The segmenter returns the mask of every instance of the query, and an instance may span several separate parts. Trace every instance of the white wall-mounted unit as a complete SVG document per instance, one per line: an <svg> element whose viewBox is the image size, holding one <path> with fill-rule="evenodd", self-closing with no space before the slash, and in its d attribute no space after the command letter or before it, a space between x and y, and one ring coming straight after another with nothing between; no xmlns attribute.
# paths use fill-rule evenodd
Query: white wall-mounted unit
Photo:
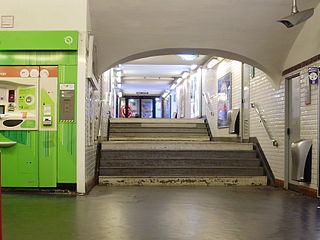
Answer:
<svg viewBox="0 0 320 240"><path fill-rule="evenodd" d="M99 89L98 88L98 83L97 79L95 75L95 65L96 61L95 60L96 54L94 42L94 37L93 35L89 35L88 38L88 44L87 63L87 77L92 84L95 90Z"/></svg>

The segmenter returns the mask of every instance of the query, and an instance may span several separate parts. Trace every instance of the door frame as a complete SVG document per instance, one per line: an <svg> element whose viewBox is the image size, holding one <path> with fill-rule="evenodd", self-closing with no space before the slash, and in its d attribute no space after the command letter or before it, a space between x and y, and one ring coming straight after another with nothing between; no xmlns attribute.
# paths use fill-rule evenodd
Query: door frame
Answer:
<svg viewBox="0 0 320 240"><path fill-rule="evenodd" d="M140 113L139 114L141 119L141 100L144 99L152 99L153 103L152 102L153 107L153 111L152 118L156 118L156 100L154 99L159 98L161 97L158 96L124 96L125 100L126 108L126 119L128 116L128 99L140 99L139 104L139 109Z"/></svg>
<svg viewBox="0 0 320 240"><path fill-rule="evenodd" d="M289 85L289 81L297 77L300 77L300 72L299 72L285 78L285 127L284 131L285 141L285 147L284 152L285 156L284 171L284 188L288 190L289 189L290 179L290 158L289 154L290 148L289 144L290 144L288 131L289 125L289 113L290 111L289 106L290 108L289 102L290 98L289 94L290 89Z"/></svg>

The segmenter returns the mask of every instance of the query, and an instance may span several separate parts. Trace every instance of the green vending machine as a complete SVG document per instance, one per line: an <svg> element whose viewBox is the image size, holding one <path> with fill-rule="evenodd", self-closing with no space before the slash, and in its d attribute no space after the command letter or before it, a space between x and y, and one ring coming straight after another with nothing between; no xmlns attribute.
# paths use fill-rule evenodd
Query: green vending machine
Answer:
<svg viewBox="0 0 320 240"><path fill-rule="evenodd" d="M2 154L1 171L2 187L57 187L64 184L76 186L76 92L77 70L77 32L54 31L50 32L3 32L0 36L0 70L0 150ZM41 42L34 41L41 37ZM20 42L22 36L24 41Z"/></svg>

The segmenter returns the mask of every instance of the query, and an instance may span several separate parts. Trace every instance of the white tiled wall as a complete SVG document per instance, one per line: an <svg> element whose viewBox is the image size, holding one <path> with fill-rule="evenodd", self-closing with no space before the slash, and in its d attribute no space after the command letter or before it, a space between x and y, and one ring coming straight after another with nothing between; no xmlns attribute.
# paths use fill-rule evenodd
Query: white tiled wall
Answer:
<svg viewBox="0 0 320 240"><path fill-rule="evenodd" d="M108 129L108 120L111 108L110 104L113 105L112 97L110 93L110 86L109 81L111 81L111 73L109 69L103 76L101 80L100 85L98 90L94 90L90 86L89 80L86 84L86 146L85 157L86 161L85 168L86 178L86 182L94 177L95 171L96 162L97 144L97 139L99 127L99 118L101 122L101 137L107 137ZM93 133L91 133L92 138L90 138L90 126L91 122L94 126ZM101 120L100 117L100 103L101 105ZM93 93L90 99L90 92Z"/></svg>
<svg viewBox="0 0 320 240"><path fill-rule="evenodd" d="M263 149L275 176L278 179L284 180L285 150L285 82L283 81L279 89L275 89L271 84L270 78L260 70L256 70L256 74L255 78L251 80L250 86L251 102L255 102L259 107L262 112L270 131L272 135L279 143L279 148L273 147L255 111L251 108L250 119L250 135L253 137L257 137ZM300 106L301 112L301 127L300 131L301 139L313 139L313 145L312 183L308 184L300 183L300 185L305 185L312 188L317 188L317 172L318 150L317 132L318 106L318 86L312 86L311 94L312 94L312 105L305 105L305 90L308 68L306 67L299 70L301 75L300 79L301 87L301 102Z"/></svg>
<svg viewBox="0 0 320 240"><path fill-rule="evenodd" d="M97 117L99 117L100 92L101 93L100 89L95 91L91 88L88 80L87 79L86 88L86 135L85 168L86 182L94 177L95 171L96 159L97 143L96 139L97 135L98 125ZM90 124L93 124L93 130L90 126ZM90 98L90 92L92 93Z"/></svg>
<svg viewBox="0 0 320 240"><path fill-rule="evenodd" d="M230 72L232 73L232 108L240 108L241 104L241 62L230 60L224 60L224 61L215 66L213 69L203 69L203 80L202 78L203 86L203 93L207 93L208 96L210 96L210 101L211 109L215 115L212 116L209 112L208 108L204 100L202 102L203 115L206 115L213 135L215 137L234 137L234 135L230 135L227 128L218 129L217 124L217 80L225 75Z"/></svg>
<svg viewBox="0 0 320 240"><path fill-rule="evenodd" d="M284 90L284 82L278 90L274 89L268 76L256 68L256 77L250 81L250 94L251 102L257 105L262 113L262 115L265 120L272 136L280 143L278 148L274 147L265 130L256 112L252 108L250 112L250 137L257 137L271 167L276 178L280 179L284 179L284 146L285 111L285 107L284 103L285 99Z"/></svg>
<svg viewBox="0 0 320 240"><path fill-rule="evenodd" d="M111 75L111 70L109 70L103 74L101 89L101 95L102 103L101 101L102 106L102 110L101 129L101 136L106 137L107 137L108 131L108 120L110 113L111 115L111 110L110 106L112 98L109 87L110 87Z"/></svg>

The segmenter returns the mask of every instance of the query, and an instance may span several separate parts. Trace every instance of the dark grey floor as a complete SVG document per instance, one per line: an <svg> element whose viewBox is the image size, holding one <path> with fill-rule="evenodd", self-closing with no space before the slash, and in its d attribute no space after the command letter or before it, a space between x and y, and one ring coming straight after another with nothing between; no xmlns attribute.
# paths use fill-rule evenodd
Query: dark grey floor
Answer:
<svg viewBox="0 0 320 240"><path fill-rule="evenodd" d="M87 240L91 239L118 240L195 240L262 240L266 239L289 240L320 240L320 209L317 208L319 200L302 196L296 193L267 187L210 187L151 187L109 188L99 186L94 189L89 196L79 197L55 196L28 194L4 194L3 199L5 240Z"/></svg>

